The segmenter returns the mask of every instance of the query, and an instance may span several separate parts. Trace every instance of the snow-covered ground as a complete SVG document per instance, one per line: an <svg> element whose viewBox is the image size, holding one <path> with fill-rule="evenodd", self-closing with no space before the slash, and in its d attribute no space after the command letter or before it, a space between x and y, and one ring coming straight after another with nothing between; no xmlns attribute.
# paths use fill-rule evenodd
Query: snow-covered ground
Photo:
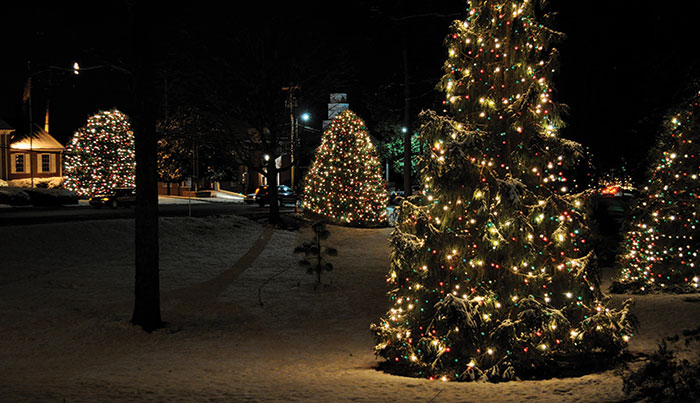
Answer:
<svg viewBox="0 0 700 403"><path fill-rule="evenodd" d="M297 266L293 246L310 236L308 229L297 232L271 229L240 217L161 218L161 277L163 318L170 326L149 335L128 324L132 307L133 265L133 221L117 220L3 227L0 236L0 402L34 401L84 402L109 401L426 401L615 401L623 398L620 379L613 370L574 378L510 382L505 384L438 382L394 376L377 371L369 325L387 308L383 278L389 263L389 250L386 239L390 229L357 229L331 226L330 243L340 249L333 272L324 273L324 281L331 284L314 291L313 278ZM671 295L635 296L641 328L629 347L634 352L652 352L659 338L695 326L700 315L700 305L694 297ZM626 297L614 296L614 304Z"/></svg>

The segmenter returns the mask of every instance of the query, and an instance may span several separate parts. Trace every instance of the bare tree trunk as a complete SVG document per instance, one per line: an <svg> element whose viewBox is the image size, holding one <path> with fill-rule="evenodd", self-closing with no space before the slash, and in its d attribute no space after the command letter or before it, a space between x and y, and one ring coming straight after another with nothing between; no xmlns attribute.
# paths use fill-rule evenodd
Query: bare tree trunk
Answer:
<svg viewBox="0 0 700 403"><path fill-rule="evenodd" d="M404 127L405 131L404 136L404 167L403 178L404 196L409 196L412 194L411 183L411 139L410 114L410 92L409 83L408 54L405 32L403 33L402 44L403 69L404 81Z"/></svg>
<svg viewBox="0 0 700 403"><path fill-rule="evenodd" d="M134 125L136 156L136 182L135 231L135 302L131 322L149 332L163 326L160 313L159 276L158 215L157 180L157 142L155 130L156 110L153 100L157 98L154 93L154 67L152 57L152 42L150 28L154 21L150 6L144 2L131 3L134 62L133 72L135 81L134 96Z"/></svg>

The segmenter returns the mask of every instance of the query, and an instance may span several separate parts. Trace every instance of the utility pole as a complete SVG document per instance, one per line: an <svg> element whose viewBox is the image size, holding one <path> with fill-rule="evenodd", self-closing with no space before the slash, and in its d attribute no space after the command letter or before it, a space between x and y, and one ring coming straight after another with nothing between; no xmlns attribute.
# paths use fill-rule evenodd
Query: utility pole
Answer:
<svg viewBox="0 0 700 403"><path fill-rule="evenodd" d="M283 91L287 91L288 95L285 105L289 110L290 116L290 153L291 175L291 188L295 190L295 158L297 135L298 126L296 116L297 101L295 91L301 90L299 86L290 84L290 86L281 88Z"/></svg>

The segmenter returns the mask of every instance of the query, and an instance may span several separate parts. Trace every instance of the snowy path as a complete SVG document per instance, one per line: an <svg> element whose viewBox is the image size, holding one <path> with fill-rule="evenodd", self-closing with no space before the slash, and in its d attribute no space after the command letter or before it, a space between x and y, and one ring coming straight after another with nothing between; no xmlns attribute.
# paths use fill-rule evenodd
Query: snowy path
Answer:
<svg viewBox="0 0 700 403"><path fill-rule="evenodd" d="M217 304L217 297L236 280L238 276L251 266L267 245L275 231L273 227L265 227L260 235L246 252L228 269L222 272L217 276L204 282L192 286L171 291L162 296L162 300L164 304L170 304L173 300L177 301L177 305L172 309L179 310L188 310L194 313L203 313L208 309L213 309Z"/></svg>
<svg viewBox="0 0 700 403"><path fill-rule="evenodd" d="M266 229L257 223L237 217L209 218L170 218L161 220L161 270L163 297L163 317L171 326L149 335L130 326L133 267L133 224L127 220L69 223L16 227L0 232L0 335L0 402L35 401L221 401L476 401L614 401L622 399L621 381L613 371L573 378L491 384L444 383L393 376L376 371L369 326L387 307L383 278L389 264L388 229L362 229L331 227L330 243L340 250L333 271L322 278L332 285L313 291L313 278L297 266L293 247L311 235L308 229L299 233ZM693 326L700 316L700 303L686 302L687 296L635 296L642 327L630 349L649 352L659 338ZM613 297L618 303L624 296Z"/></svg>

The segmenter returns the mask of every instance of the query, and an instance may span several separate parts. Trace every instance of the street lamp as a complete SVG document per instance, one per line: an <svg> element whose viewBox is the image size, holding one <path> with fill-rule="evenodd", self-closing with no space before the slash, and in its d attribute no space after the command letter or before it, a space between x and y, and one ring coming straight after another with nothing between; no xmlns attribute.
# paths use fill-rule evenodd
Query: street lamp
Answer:
<svg viewBox="0 0 700 403"><path fill-rule="evenodd" d="M28 75L23 96L23 102L27 102L27 111L29 127L28 126L29 148L30 187L34 187L34 168L36 164L33 163L33 130L32 101L32 78L41 75L45 73L49 73L49 94L53 73L54 71L65 72L73 71L75 75L78 74L79 65L76 61L73 66L73 70L65 67L55 66L50 66L43 70L33 72L31 68L31 62L27 61L27 71ZM49 119L50 95L47 94L44 131L49 132Z"/></svg>
<svg viewBox="0 0 700 403"><path fill-rule="evenodd" d="M294 163L295 160L297 160L296 156L297 150L300 146L301 143L300 140L299 124L298 119L294 119L293 123L294 125L292 132L293 136L291 140L291 158L290 162ZM295 185L295 178L296 164L292 164L291 169L291 183L293 189ZM310 121L311 117L310 113L305 112L300 115L302 122L307 123ZM308 127L302 124L301 127L305 128Z"/></svg>

